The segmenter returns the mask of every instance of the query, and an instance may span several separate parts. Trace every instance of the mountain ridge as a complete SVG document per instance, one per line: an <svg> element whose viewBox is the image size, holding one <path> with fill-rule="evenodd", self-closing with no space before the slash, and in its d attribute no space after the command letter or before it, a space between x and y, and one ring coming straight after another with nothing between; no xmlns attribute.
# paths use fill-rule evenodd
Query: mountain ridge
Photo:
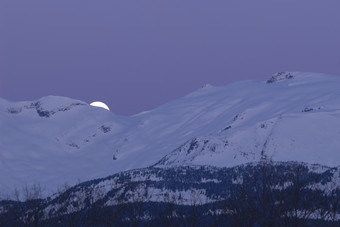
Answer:
<svg viewBox="0 0 340 227"><path fill-rule="evenodd" d="M6 193L12 192L14 188L33 183L41 183L49 193L66 182L72 185L78 182L103 177L126 170L148 167L165 160L162 166L183 165L214 165L220 167L230 167L245 163L258 161L264 158L275 161L304 161L310 163L316 163L332 167L340 165L340 98L340 77L321 74L292 72L282 72L271 77L266 81L242 81L222 87L206 86L179 99L172 101L153 110L128 117L119 116L105 110L90 106L84 102L67 98L49 96L32 102L10 102L0 98L0 183L0 190ZM191 141L196 141L198 145L189 150Z"/></svg>

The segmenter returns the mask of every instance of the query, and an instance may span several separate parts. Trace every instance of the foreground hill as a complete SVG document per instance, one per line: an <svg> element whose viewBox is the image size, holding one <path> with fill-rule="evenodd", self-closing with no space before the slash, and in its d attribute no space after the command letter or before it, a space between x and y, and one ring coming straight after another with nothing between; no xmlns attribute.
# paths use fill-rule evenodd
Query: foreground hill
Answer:
<svg viewBox="0 0 340 227"><path fill-rule="evenodd" d="M172 226L340 226L340 190L339 186L340 176L340 168L330 168L324 166L293 162L265 162L251 163L229 168L205 166L187 166L164 168L151 167L127 171L104 178L81 183L73 187L67 188L45 199L28 198L25 202L11 201L0 201L0 225L5 226ZM39 191L29 191L34 194Z"/></svg>
<svg viewBox="0 0 340 227"><path fill-rule="evenodd" d="M340 77L311 73L279 73L265 81L243 81L223 87L206 86L184 97L161 106L155 109L129 117L118 116L106 110L90 106L85 102L62 97L48 96L35 101L15 102L0 99L0 190L3 197L26 185L39 184L44 190L45 195L49 195L66 182L73 185L77 182L95 179L128 170L153 166L158 168L199 165L207 165L219 167L233 167L238 165L266 160L275 161L294 161L336 167L340 165Z"/></svg>

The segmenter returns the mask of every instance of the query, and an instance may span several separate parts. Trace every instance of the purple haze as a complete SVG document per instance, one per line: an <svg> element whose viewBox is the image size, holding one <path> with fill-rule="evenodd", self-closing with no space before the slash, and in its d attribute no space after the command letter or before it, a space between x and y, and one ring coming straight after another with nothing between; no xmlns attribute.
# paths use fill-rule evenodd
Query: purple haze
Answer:
<svg viewBox="0 0 340 227"><path fill-rule="evenodd" d="M214 1L190 0L130 0L126 1L114 0L91 1L87 0L0 0L0 97L12 100L31 100L51 94L71 97L89 102L99 100L108 104L112 111L118 114L128 115L152 108L193 91L207 83L218 86L244 79L265 79L277 71L312 71L340 75L340 0L283 0L279 1L267 0L218 0Z"/></svg>

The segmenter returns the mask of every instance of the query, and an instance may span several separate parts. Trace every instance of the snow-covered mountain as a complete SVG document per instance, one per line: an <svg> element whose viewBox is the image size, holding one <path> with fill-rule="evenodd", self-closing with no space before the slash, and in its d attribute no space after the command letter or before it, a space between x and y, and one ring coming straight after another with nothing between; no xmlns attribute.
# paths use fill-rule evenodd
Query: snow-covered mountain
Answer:
<svg viewBox="0 0 340 227"><path fill-rule="evenodd" d="M313 73L279 73L265 81L244 81L221 87L206 86L184 97L161 106L155 109L129 117L118 116L104 109L93 107L84 102L62 97L48 96L35 101L15 102L0 99L0 190L3 196L12 192L17 188L39 182L47 195L66 182L71 185L77 182L103 177L127 170L152 166L159 167L169 167L185 165L210 165L220 167L231 167L241 164L263 160L284 161L297 161L311 164L315 163L331 167L340 166L340 77Z"/></svg>

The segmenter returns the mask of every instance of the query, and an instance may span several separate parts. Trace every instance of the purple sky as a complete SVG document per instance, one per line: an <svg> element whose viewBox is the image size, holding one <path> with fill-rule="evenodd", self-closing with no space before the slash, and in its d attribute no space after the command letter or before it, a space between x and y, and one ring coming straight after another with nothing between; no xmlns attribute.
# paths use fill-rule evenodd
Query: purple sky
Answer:
<svg viewBox="0 0 340 227"><path fill-rule="evenodd" d="M340 0L334 0L204 0L38 0L0 0L0 97L12 100L31 100L51 94L71 97L89 102L99 100L107 103L114 113L128 115L150 109L195 90L207 83L218 86L245 79L265 79L277 71L312 71L340 75Z"/></svg>

